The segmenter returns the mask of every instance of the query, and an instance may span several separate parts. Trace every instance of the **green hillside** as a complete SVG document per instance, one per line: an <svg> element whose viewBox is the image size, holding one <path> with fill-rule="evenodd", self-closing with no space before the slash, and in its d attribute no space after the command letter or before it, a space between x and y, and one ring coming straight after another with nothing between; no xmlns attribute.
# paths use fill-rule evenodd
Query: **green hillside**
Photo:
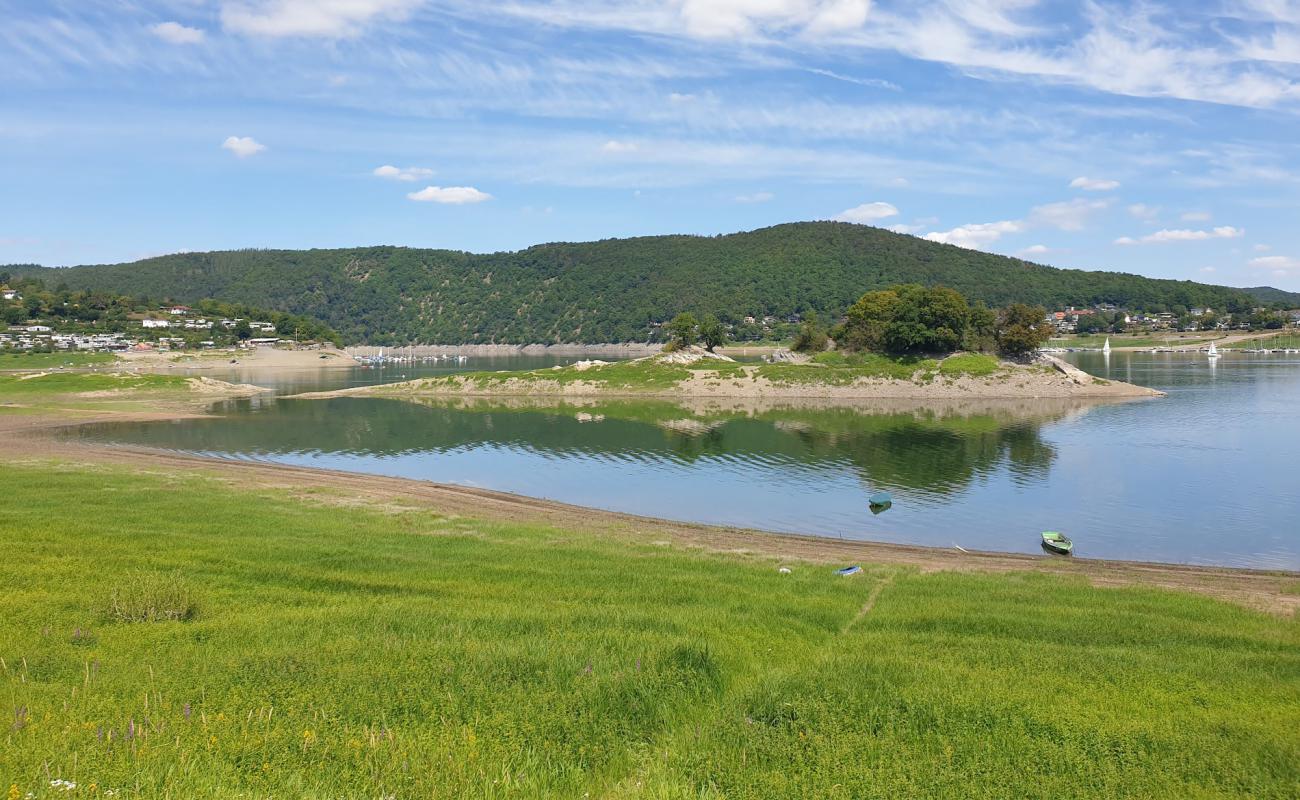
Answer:
<svg viewBox="0 0 1300 800"><path fill-rule="evenodd" d="M828 222L785 224L751 232L712 237L678 235L539 245L522 251L487 254L393 247L322 250L248 250L170 255L132 263L55 269L21 266L4 269L77 289L105 290L184 302L208 297L313 316L329 324L349 342L506 343L644 341L653 336L652 322L667 320L680 311L711 314L738 324L748 315L783 317L812 310L835 317L865 291L903 282L946 285L995 307L1015 301L1057 306L1111 302L1133 308L1156 311L1194 306L1247 307L1255 301L1240 290L1181 281L1155 280L1129 274L1056 269L1016 259L944 245L867 226Z"/></svg>
<svg viewBox="0 0 1300 800"><path fill-rule="evenodd" d="M1241 290L1253 296L1259 303L1276 304L1282 304L1294 308L1300 308L1300 293L1290 292L1272 287L1263 286L1245 288Z"/></svg>

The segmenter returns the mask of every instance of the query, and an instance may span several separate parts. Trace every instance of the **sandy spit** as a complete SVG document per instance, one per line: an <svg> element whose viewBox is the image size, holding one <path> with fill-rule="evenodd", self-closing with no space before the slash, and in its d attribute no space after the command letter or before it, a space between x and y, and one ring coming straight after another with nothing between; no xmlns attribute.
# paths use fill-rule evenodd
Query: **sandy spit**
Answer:
<svg viewBox="0 0 1300 800"><path fill-rule="evenodd" d="M939 376L928 382L882 378L860 378L850 384L776 382L760 375L758 365L739 365L743 374L726 378L698 371L669 390L646 390L614 388L595 381L555 381L540 377L524 380L512 379L485 385L471 375L461 375L446 379L419 379L396 383L296 395L304 399L355 396L392 397L484 397L541 396L565 399L583 397L631 397L669 399L717 399L740 398L776 400L818 399L844 401L883 399L916 400L994 399L1119 399L1163 396L1163 392L1126 383L1099 379L1051 356L1043 356L1032 365L1005 364L1002 372L984 377L963 376L954 378Z"/></svg>

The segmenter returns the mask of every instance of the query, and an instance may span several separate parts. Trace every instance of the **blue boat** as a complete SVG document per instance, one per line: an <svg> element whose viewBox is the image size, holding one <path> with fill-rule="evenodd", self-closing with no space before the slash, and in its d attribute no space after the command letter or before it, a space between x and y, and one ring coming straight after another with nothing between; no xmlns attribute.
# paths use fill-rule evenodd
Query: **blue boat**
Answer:
<svg viewBox="0 0 1300 800"><path fill-rule="evenodd" d="M871 507L883 507L892 505L892 495L888 492L882 491L871 494L868 499Z"/></svg>
<svg viewBox="0 0 1300 800"><path fill-rule="evenodd" d="M851 566L836 570L835 574L842 576L850 576L862 572L862 568L857 565Z"/></svg>

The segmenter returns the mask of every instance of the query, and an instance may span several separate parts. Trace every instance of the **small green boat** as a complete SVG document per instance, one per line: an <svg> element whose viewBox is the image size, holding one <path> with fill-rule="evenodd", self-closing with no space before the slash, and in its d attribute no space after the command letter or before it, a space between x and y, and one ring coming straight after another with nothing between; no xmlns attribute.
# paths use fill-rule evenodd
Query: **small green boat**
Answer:
<svg viewBox="0 0 1300 800"><path fill-rule="evenodd" d="M1066 555L1072 555L1073 543L1068 537L1061 533L1053 531L1042 532L1042 545L1044 549L1057 554Z"/></svg>
<svg viewBox="0 0 1300 800"><path fill-rule="evenodd" d="M883 507L892 505L892 495L886 491L880 491L869 496L868 501L870 506L875 507Z"/></svg>

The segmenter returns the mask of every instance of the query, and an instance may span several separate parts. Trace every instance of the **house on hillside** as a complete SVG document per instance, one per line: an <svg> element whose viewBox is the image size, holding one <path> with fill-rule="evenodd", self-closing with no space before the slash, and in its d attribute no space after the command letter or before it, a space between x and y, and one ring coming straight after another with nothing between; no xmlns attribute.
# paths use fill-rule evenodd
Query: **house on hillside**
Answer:
<svg viewBox="0 0 1300 800"><path fill-rule="evenodd" d="M160 329L170 328L171 324L168 320L152 319L144 319L142 322L142 326L147 329L155 328Z"/></svg>
<svg viewBox="0 0 1300 800"><path fill-rule="evenodd" d="M7 286L0 286L0 296L5 300L12 300L21 301L23 296L18 291Z"/></svg>
<svg viewBox="0 0 1300 800"><path fill-rule="evenodd" d="M167 307L164 310L169 314L175 316L181 316L188 315L192 310L190 307L181 305L177 305L173 306Z"/></svg>

